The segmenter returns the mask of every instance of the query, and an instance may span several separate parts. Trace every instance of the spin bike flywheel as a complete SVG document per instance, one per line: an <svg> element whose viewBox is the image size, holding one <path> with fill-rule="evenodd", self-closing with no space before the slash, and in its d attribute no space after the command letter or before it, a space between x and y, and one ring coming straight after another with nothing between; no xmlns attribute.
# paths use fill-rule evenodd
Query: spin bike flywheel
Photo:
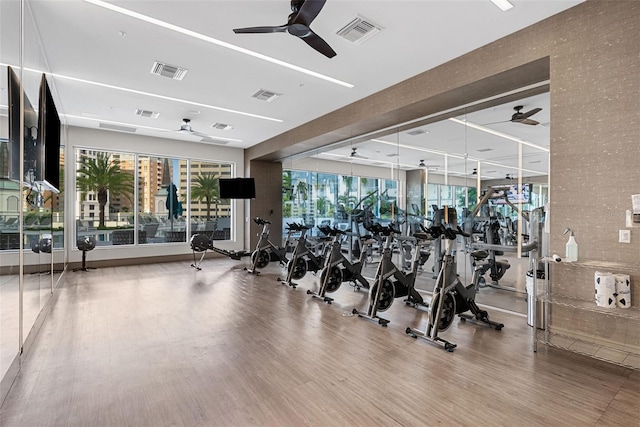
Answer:
<svg viewBox="0 0 640 427"><path fill-rule="evenodd" d="M337 291L341 285L343 280L343 276L342 271L338 266L333 266L330 270L329 276L327 284L325 291L331 293ZM327 268L324 268L321 273L320 277L321 283L324 283L327 273Z"/></svg>
<svg viewBox="0 0 640 427"><path fill-rule="evenodd" d="M254 251L251 255L251 261L253 265L257 268L263 268L267 266L270 261L270 254L265 250L261 250L259 251ZM256 259L257 256L257 261Z"/></svg>
<svg viewBox="0 0 640 427"><path fill-rule="evenodd" d="M298 257L295 261L295 265L293 259L287 263L287 271L289 274L293 268L293 271L291 277L296 280L303 278L306 274L308 270L308 266L307 261L303 258Z"/></svg>
<svg viewBox="0 0 640 427"><path fill-rule="evenodd" d="M456 301L451 292L447 292L444 296L444 300L438 321L438 331L445 331L452 325L456 312ZM435 319L440 303L440 292L434 294L434 296L431 302L431 307L429 313L429 320L432 325L436 323L436 319Z"/></svg>
<svg viewBox="0 0 640 427"><path fill-rule="evenodd" d="M382 287L378 301L377 307L377 311L383 312L390 308L395 298L395 287L392 281L388 279L385 279L382 285ZM370 291L374 294L377 292L377 282Z"/></svg>

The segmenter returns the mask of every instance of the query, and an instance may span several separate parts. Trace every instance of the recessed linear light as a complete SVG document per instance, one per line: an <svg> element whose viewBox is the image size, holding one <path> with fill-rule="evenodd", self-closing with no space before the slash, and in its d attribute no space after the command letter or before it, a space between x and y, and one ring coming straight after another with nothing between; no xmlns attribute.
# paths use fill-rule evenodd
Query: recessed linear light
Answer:
<svg viewBox="0 0 640 427"><path fill-rule="evenodd" d="M491 0L491 2L503 11L506 11L514 7L508 0Z"/></svg>
<svg viewBox="0 0 640 427"><path fill-rule="evenodd" d="M95 119L87 117L78 116L66 114L60 114L64 117L77 119L94 121L116 125L123 126L134 127L140 129L146 129L159 131L166 132L172 132L172 130L170 129L159 128L127 123L99 119ZM233 142L243 142L242 140L230 138L224 138L212 136L207 136L207 138L215 140Z"/></svg>
<svg viewBox="0 0 640 427"><path fill-rule="evenodd" d="M532 143L512 136L483 126L472 123L472 122L460 120L455 118L449 118L450 121L476 129L499 137L513 141L547 152L551 151L550 150L541 146Z"/></svg>
<svg viewBox="0 0 640 427"><path fill-rule="evenodd" d="M63 75L52 73L48 73L50 76L59 78L97 86L151 97L207 108L213 109L230 113L242 115L250 117L282 123L282 119L273 118L244 112L211 105L172 97L165 96L117 86ZM25 71L35 72L42 75L43 71L29 68L24 68ZM11 64L0 63L0 66L6 66Z"/></svg>
<svg viewBox="0 0 640 427"><path fill-rule="evenodd" d="M150 17L100 0L82 0L88 3L149 23L155 25L222 47L260 59L278 65L321 79L348 88L353 88L354 85L304 68L240 47L191 30Z"/></svg>

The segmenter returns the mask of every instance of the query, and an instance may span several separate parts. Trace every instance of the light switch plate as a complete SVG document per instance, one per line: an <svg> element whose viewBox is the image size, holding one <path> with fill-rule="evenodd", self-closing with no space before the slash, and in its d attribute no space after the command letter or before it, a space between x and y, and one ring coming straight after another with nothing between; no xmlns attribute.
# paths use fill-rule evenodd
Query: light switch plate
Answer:
<svg viewBox="0 0 640 427"><path fill-rule="evenodd" d="M619 230L619 242L622 243L630 243L630 230Z"/></svg>

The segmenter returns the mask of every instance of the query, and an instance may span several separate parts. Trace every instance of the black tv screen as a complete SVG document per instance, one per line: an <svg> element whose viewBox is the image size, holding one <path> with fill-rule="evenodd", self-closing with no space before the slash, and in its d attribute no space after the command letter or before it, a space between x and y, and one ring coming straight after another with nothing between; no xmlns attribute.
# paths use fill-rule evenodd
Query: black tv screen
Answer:
<svg viewBox="0 0 640 427"><path fill-rule="evenodd" d="M41 79L39 99L39 144L42 156L40 161L43 172L42 182L45 188L51 191L60 189L59 181L60 171L60 146L61 124L57 110L50 90L44 73Z"/></svg>
<svg viewBox="0 0 640 427"><path fill-rule="evenodd" d="M9 179L20 182L20 104L20 84L16 75L12 68L7 66L8 82L8 132L9 140L8 144L9 158Z"/></svg>
<svg viewBox="0 0 640 427"><path fill-rule="evenodd" d="M43 179L44 165L44 152L38 142L38 116L26 95L22 90L19 80L12 68L8 67L8 92L9 154L10 161L9 168L9 179L32 186L35 182ZM20 142L21 128L20 124L21 98L23 99L24 123L24 176L20 178Z"/></svg>
<svg viewBox="0 0 640 427"><path fill-rule="evenodd" d="M254 178L231 178L227 179L219 179L220 193L220 198L225 199L251 199L256 197L255 186L255 182Z"/></svg>

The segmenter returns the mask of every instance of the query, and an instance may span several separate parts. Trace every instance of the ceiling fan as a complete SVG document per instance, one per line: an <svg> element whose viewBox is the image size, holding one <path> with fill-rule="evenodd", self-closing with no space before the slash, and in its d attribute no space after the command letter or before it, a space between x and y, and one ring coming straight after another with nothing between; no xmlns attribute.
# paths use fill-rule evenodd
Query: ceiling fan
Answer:
<svg viewBox="0 0 640 427"><path fill-rule="evenodd" d="M352 153L351 151L350 157L355 158L367 159L369 158L358 153L357 152L357 147L352 147Z"/></svg>
<svg viewBox="0 0 640 427"><path fill-rule="evenodd" d="M178 133L196 136L206 138L210 138L210 136L206 134L199 132L193 130L190 124L191 120L187 118L183 118L183 123L180 128L180 129L173 131Z"/></svg>
<svg viewBox="0 0 640 427"><path fill-rule="evenodd" d="M536 114L542 110L541 108L535 108L525 113L520 111L525 107L521 106L515 106L514 109L516 111L512 116L510 120L488 123L484 124L484 126L493 124L510 122L531 125L536 125L541 124L537 121L528 118Z"/></svg>
<svg viewBox="0 0 640 427"><path fill-rule="evenodd" d="M512 117L510 121L516 123L520 123L530 125L538 125L540 122L528 118L542 110L541 108L535 108L525 113L520 112L525 107L521 106L515 106L514 109L517 112L512 115Z"/></svg>
<svg viewBox="0 0 640 427"><path fill-rule="evenodd" d="M336 53L323 39L311 30L309 26L319 13L327 0L291 0L291 7L292 12L288 17L287 24L279 26L270 26L239 28L233 29L234 33L271 33L286 32L301 39L317 51L330 58L334 57Z"/></svg>

